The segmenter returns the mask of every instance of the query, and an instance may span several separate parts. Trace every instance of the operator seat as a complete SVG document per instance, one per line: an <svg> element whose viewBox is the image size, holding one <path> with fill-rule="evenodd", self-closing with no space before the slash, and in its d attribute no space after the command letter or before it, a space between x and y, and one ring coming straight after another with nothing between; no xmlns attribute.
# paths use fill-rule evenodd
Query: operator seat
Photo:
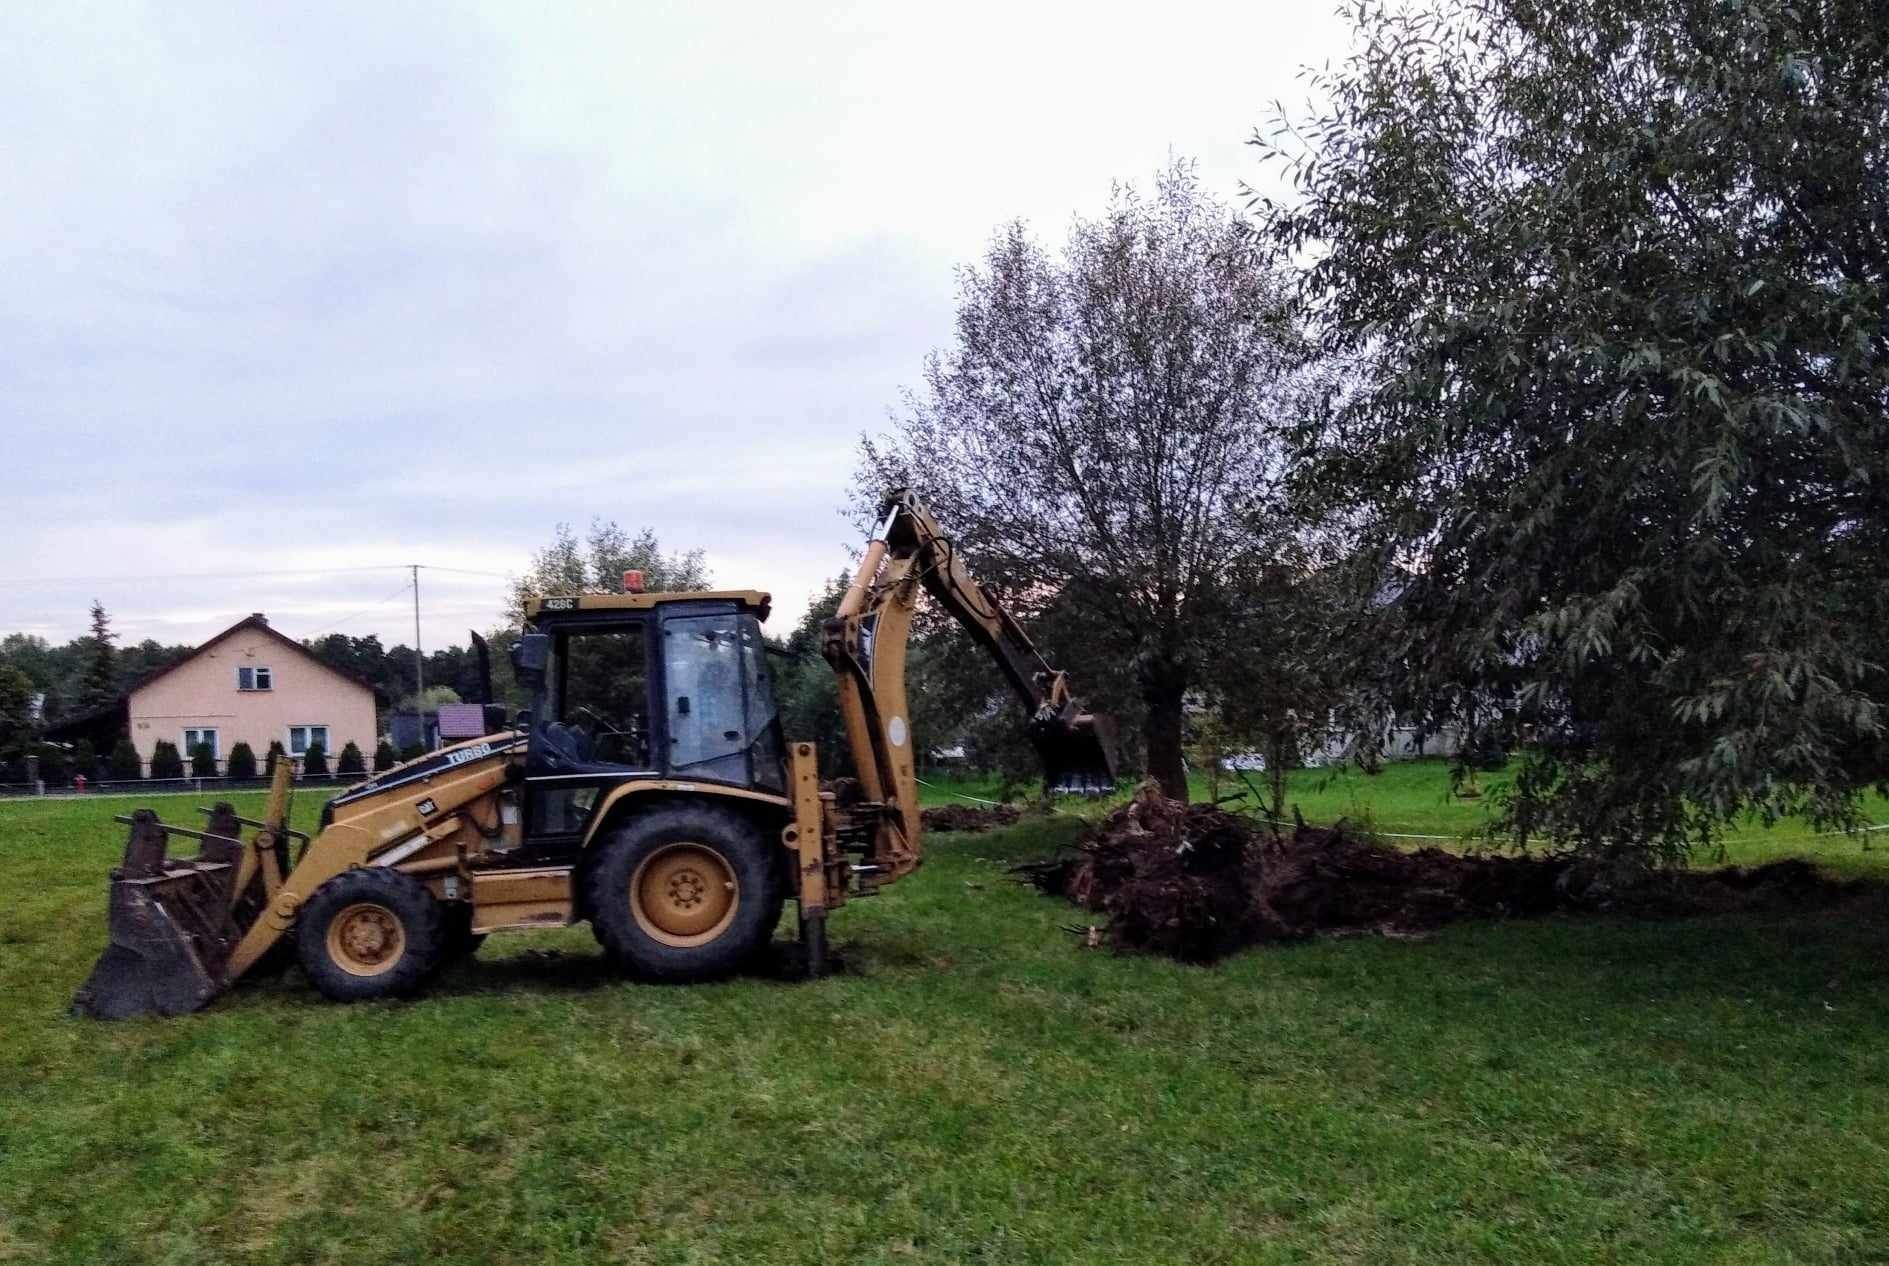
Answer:
<svg viewBox="0 0 1889 1266"><path fill-rule="evenodd" d="M590 772L594 761L594 744L591 736L579 726L552 721L541 725L538 734L539 742L533 747L534 764L539 764L547 771L563 773Z"/></svg>

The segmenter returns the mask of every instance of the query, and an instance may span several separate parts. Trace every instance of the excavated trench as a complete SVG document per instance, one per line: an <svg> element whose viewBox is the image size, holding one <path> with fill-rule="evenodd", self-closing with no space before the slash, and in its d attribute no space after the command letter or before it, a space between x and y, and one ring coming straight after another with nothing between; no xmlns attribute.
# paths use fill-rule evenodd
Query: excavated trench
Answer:
<svg viewBox="0 0 1889 1266"><path fill-rule="evenodd" d="M955 805L921 808L921 824L927 832L978 833L1013 825L1020 819L1021 811L1015 806L999 804L987 807Z"/></svg>
<svg viewBox="0 0 1889 1266"><path fill-rule="evenodd" d="M1134 797L1083 834L1073 857L1016 868L1040 889L1106 916L1106 941L1118 949L1159 954L1190 962L1211 962L1246 946L1344 934L1420 935L1461 919L1536 916L1561 912L1663 917L1739 911L1803 910L1831 905L1855 894L1860 885L1834 882L1803 861L1781 861L1754 868L1652 871L1624 862L1553 856L1468 856L1431 848L1404 852L1343 828L1300 827L1286 835L1208 805L1176 803L1146 785Z"/></svg>

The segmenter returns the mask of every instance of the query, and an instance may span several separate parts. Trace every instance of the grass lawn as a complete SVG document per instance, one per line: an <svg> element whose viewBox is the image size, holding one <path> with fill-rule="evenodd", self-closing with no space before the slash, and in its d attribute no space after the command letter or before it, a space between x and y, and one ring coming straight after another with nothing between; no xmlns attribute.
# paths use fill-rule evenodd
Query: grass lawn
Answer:
<svg viewBox="0 0 1889 1266"><path fill-rule="evenodd" d="M1844 1262L1889 1261L1889 952L1880 902L1857 914L1645 922L1558 919L1459 926L1426 943L1355 939L1246 953L1210 970L1083 950L1064 930L1080 913L1008 881L1002 867L1066 843L1080 821L1038 818L992 836L935 837L928 867L880 898L847 906L831 925L848 970L816 984L750 979L695 989L634 986L603 971L587 929L496 937L419 1002L344 1007L323 1003L296 973L241 988L192 1018L107 1025L68 1019L63 1010L103 942L104 874L121 850L123 802L0 803L0 1261L111 1262L1022 1262ZM1439 797L1418 767L1351 786L1294 783L1309 817L1368 803L1380 825L1449 825L1476 810ZM1840 838L1802 841L1842 869L1889 876L1889 852ZM181 821L191 800L167 800L162 812Z"/></svg>
<svg viewBox="0 0 1889 1266"><path fill-rule="evenodd" d="M1448 845L1476 831L1489 813L1491 794L1506 781L1503 773L1478 774L1481 798L1462 798L1451 793L1448 762L1433 760L1387 763L1380 774L1366 775L1353 767L1295 770L1288 777L1287 804L1298 806L1309 822L1327 823L1344 818L1413 847L1427 842ZM1754 864L1782 857L1814 855L1833 870L1848 875L1889 874L1889 829L1849 837L1820 832L1805 823L1787 820L1769 828L1754 820L1741 824L1727 836L1723 858L1700 858L1700 863ZM999 794L999 781L992 778L937 778L921 791L926 804L945 804L962 795L990 798ZM1889 825L1889 800L1869 795L1862 808L1870 824ZM1248 789L1236 773L1221 778L1218 792L1223 798ZM1190 778L1191 794L1196 801L1209 799L1207 780L1196 774ZM1259 803L1268 792L1261 774L1247 774L1255 791L1246 803Z"/></svg>

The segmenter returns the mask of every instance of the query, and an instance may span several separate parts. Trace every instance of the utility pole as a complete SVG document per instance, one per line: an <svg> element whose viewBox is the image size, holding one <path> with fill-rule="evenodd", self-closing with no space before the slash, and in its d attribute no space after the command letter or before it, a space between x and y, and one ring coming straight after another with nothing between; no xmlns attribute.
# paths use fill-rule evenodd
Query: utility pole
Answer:
<svg viewBox="0 0 1889 1266"><path fill-rule="evenodd" d="M422 746L426 744L426 737L424 717L424 673L420 629L420 597L418 572L419 565L410 565L412 578L414 607L415 639L416 701L421 731Z"/></svg>

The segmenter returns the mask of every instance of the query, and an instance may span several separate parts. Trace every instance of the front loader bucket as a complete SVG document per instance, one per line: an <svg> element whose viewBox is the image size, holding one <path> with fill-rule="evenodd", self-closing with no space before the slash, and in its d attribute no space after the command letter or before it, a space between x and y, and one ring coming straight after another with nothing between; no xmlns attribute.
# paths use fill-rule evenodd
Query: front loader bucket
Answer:
<svg viewBox="0 0 1889 1266"><path fill-rule="evenodd" d="M1051 794L1104 795L1112 793L1116 785L1116 725L1112 715L1084 713L1065 718L1042 718L1031 726L1031 738L1045 766L1046 787Z"/></svg>
<svg viewBox="0 0 1889 1266"><path fill-rule="evenodd" d="M111 874L107 917L109 944L73 1000L73 1014L98 1019L118 1019L141 1015L180 1015L199 1009L220 991L222 972L239 935L230 897L243 847L238 838L239 823L227 804L217 806L204 833L164 826L150 809L117 820L131 825L123 866ZM203 841L202 854L189 860L165 857L169 833L189 834Z"/></svg>

